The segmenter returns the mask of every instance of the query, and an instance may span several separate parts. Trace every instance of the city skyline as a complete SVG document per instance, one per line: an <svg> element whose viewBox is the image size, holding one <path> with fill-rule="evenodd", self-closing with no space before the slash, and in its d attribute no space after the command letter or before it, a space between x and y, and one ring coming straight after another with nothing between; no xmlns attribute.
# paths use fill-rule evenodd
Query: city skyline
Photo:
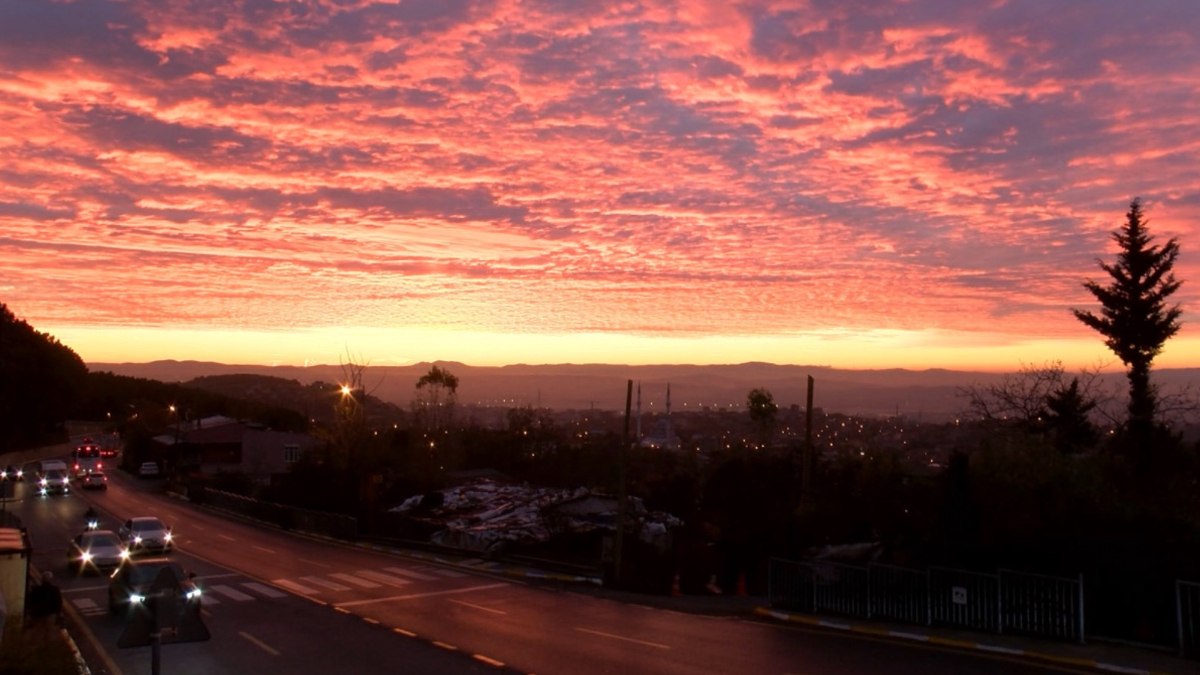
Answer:
<svg viewBox="0 0 1200 675"><path fill-rule="evenodd" d="M994 2L971 7L942 2L653 2L576 6L554 2L141 2L16 0L0 4L0 158L0 303L93 362L176 360L298 365L354 360L382 365L448 360L482 366L524 363L782 363L837 367L1017 371L1022 365L1061 360L1068 368L1122 366L1071 310L1098 308L1082 282L1107 279L1097 262L1117 255L1111 240L1133 197L1140 197L1156 244L1178 237L1183 327L1154 364L1158 367L1200 367L1200 335L1194 332L1200 274L1200 6L1187 2Z"/></svg>

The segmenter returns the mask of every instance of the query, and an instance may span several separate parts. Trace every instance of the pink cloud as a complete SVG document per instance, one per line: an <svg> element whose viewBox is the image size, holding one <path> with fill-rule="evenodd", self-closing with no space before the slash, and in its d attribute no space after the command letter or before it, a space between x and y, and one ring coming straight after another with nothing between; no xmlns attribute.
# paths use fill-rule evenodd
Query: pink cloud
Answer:
<svg viewBox="0 0 1200 675"><path fill-rule="evenodd" d="M909 3L651 3L614 6L553 2L186 3L18 0L0 5L0 113L0 270L10 307L33 322L217 324L255 328L341 321L387 326L431 320L482 330L688 335L777 334L829 328L985 330L1023 335L1085 333L1066 309L1089 301L1078 282L1093 274L1130 197L1143 196L1155 229L1188 243L1200 216L1200 172L1194 128L1200 113L1200 11L1184 0L1140 8L1124 4L1010 2L974 7L931 0ZM83 270L105 265L105 288L99 292ZM1182 279L1198 271L1185 256Z"/></svg>

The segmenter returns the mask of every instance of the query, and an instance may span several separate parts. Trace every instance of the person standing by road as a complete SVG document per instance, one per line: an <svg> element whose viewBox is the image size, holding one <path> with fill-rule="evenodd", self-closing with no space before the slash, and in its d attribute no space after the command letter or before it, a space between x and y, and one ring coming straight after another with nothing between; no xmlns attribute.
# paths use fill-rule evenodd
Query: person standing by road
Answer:
<svg viewBox="0 0 1200 675"><path fill-rule="evenodd" d="M31 588L27 599L30 622L29 626L35 638L45 641L50 639L61 623L62 601L61 590L54 584L52 571L45 571L42 575L40 582Z"/></svg>

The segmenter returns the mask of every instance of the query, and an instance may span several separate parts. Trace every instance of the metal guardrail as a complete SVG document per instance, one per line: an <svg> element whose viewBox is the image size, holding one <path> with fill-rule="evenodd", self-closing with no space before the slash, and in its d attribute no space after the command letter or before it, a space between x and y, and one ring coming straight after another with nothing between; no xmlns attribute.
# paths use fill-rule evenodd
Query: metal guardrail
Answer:
<svg viewBox="0 0 1200 675"><path fill-rule="evenodd" d="M1002 630L1007 633L1020 633L1080 642L1084 642L1084 614L1083 581L1082 574L1075 579L1053 576L1000 570L998 587Z"/></svg>
<svg viewBox="0 0 1200 675"><path fill-rule="evenodd" d="M928 625L931 621L931 607L929 591L929 576L927 571L882 564L870 564L868 568L871 593L871 618L894 620L909 623Z"/></svg>
<svg viewBox="0 0 1200 675"><path fill-rule="evenodd" d="M1001 632L999 604L999 575L936 567L929 569L929 590L931 613L931 623L991 632Z"/></svg>
<svg viewBox="0 0 1200 675"><path fill-rule="evenodd" d="M1186 658L1195 658L1200 657L1200 583L1176 580L1176 606L1179 648L1180 655Z"/></svg>
<svg viewBox="0 0 1200 675"><path fill-rule="evenodd" d="M816 613L823 612L928 625L939 624L990 632L1008 632L1084 642L1083 592L1082 577L1074 579L1004 570L991 574L939 567L922 570L873 563L863 566L823 561L793 561L771 559L768 596L773 607ZM1198 590L1195 605L1190 616L1200 615L1200 594Z"/></svg>
<svg viewBox="0 0 1200 675"><path fill-rule="evenodd" d="M345 515L311 510L258 500L234 493L208 488L192 490L191 498L212 506L291 529L350 540L356 539L358 532L357 519Z"/></svg>

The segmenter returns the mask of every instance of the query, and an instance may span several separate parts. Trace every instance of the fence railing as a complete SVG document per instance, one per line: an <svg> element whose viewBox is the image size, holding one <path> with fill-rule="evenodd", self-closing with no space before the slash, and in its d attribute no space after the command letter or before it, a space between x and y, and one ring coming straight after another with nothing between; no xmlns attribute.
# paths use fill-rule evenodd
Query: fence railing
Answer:
<svg viewBox="0 0 1200 675"><path fill-rule="evenodd" d="M1195 658L1200 657L1200 583L1177 580L1176 585L1176 602L1179 648L1180 655L1187 658Z"/></svg>
<svg viewBox="0 0 1200 675"><path fill-rule="evenodd" d="M189 496L195 501L287 528L349 540L356 539L358 532L357 519L346 515L317 511L270 502L266 502L234 493L208 488L190 490Z"/></svg>
<svg viewBox="0 0 1200 675"><path fill-rule="evenodd" d="M773 559L770 564L768 595L773 607L816 613L823 612L928 625L947 625L981 631L1017 633L1084 642L1083 588L1082 577L1073 579L1005 570L992 574L938 567L921 570L874 563L864 566L822 561L793 561ZM1192 607L1190 616L1195 616L1200 607Z"/></svg>

